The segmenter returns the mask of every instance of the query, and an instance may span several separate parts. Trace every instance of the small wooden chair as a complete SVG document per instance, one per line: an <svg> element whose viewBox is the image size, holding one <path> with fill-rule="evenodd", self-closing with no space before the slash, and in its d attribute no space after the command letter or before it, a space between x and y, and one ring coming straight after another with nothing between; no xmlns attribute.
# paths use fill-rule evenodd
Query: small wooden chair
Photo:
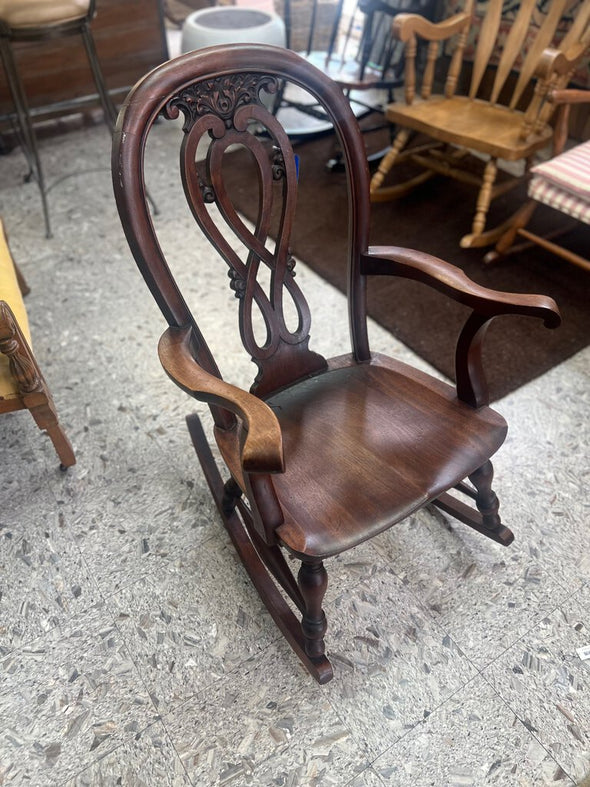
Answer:
<svg viewBox="0 0 590 787"><path fill-rule="evenodd" d="M590 90L553 90L549 95L549 100L560 107L554 135L554 157L534 167L531 171L531 180L528 187L529 198L515 214L503 226L504 231L493 251L487 253L483 260L488 264L523 250L532 244L536 244L565 260L590 272L590 260L588 256L583 256L555 242L556 238L565 233L579 222L590 225L590 140L564 151L568 136L570 106L590 103ZM548 234L540 234L531 230L529 224L539 204L543 204L573 219L566 226ZM514 245L517 237L525 238L525 243Z"/></svg>
<svg viewBox="0 0 590 787"><path fill-rule="evenodd" d="M159 357L170 378L192 397L210 404L217 444L229 475L224 484L197 415L187 417L189 430L220 515L253 582L276 623L312 675L322 684L333 676L325 651L326 619L321 605L328 581L324 560L361 544L431 502L498 543L509 545L514 535L499 519L490 458L503 442L507 429L504 419L489 407L480 354L486 329L496 316L508 313L541 317L550 328L559 325L559 314L553 300L542 296L499 293L474 284L458 269L430 255L402 248L369 246L369 175L360 130L344 94L334 82L293 52L260 45L232 45L193 52L153 70L130 93L119 116L113 150L113 184L120 216L132 253L169 326L159 342ZM288 79L315 96L335 125L346 164L350 210L341 230L347 233L351 353L327 359L310 348L311 311L296 281L289 243L296 207L298 172L291 142L265 102ZM158 119L175 118L184 115L180 170L184 193L196 222L227 265L231 288L237 297L240 337L258 370L249 392L225 381L171 271L146 203L144 160L152 128ZM385 275L411 278L427 284L472 309L456 346L457 387L451 386L394 359L371 352L368 339L365 294L368 279ZM235 144L251 152L252 200L260 206L253 230L236 213L223 179ZM301 562L297 578L293 575L284 551ZM278 588L283 590L303 616L300 624ZM250 121L267 129L263 137L250 133ZM208 147L205 161L196 161L196 151ZM277 219L276 243L268 236Z"/></svg>
<svg viewBox="0 0 590 787"><path fill-rule="evenodd" d="M493 244L501 233L497 230L485 231L487 215L491 200L513 188L526 177L535 153L551 142L552 132L549 122L554 107L544 100L549 89L565 87L576 65L584 56L590 45L590 0L583 1L574 20L558 47L568 65L567 70L547 68L556 61L543 55L555 37L556 29L566 8L567 0L552 0L539 28L531 27L531 17L537 6L536 0L523 0L503 46L490 93L486 92L485 74L494 53L502 16L503 0L489 0L476 47L468 93L464 95L457 92L465 80L462 71L467 38L471 28L474 2L467 0L465 11L435 25L420 16L402 14L394 19L394 34L406 44L405 103L393 103L387 108L386 117L399 128L392 147L383 159L371 182L371 200L384 201L398 197L437 174L448 176L477 186L479 190L471 232L461 239L462 247L477 247ZM436 59L440 42L457 41L450 60L443 94L433 93ZM384 179L394 166L409 158L423 170L407 182L384 186ZM428 55L419 98L416 98L415 45L420 38L429 41ZM524 163L524 175L498 179L498 159ZM487 159L482 177L463 165L469 153L475 153ZM413 148L405 147L417 132L431 138ZM513 90L509 89L509 76L516 67L519 72ZM537 78L531 98L526 94L535 74Z"/></svg>

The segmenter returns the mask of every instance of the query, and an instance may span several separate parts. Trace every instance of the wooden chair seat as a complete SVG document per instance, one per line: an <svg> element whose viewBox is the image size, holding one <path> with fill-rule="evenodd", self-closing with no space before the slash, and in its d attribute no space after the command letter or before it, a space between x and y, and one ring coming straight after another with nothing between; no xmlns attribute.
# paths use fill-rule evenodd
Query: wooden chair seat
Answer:
<svg viewBox="0 0 590 787"><path fill-rule="evenodd" d="M456 388L385 356L374 354L370 364L357 364L348 356L330 361L330 371L297 384L266 400L276 415L282 432L285 472L274 476L274 485L286 521L275 532L282 543L298 556L325 558L355 547L437 498L440 493L458 484L493 455L505 439L507 425L503 418L487 406L476 411L456 398ZM245 488L240 467L239 432L216 430L216 440L225 461ZM359 466L363 468L362 484L359 477ZM354 494L344 494L354 488Z"/></svg>
<svg viewBox="0 0 590 787"><path fill-rule="evenodd" d="M355 364L314 377L270 398L267 402L277 415L283 437L285 472L276 476L275 487L287 521L277 529L277 537L296 554L317 557L332 556L371 538L433 500L442 492L454 486L483 464L502 445L507 428L504 418L489 408L475 410L457 399L455 388L390 359L374 355L371 364ZM355 489L354 494L345 494L346 489ZM363 467L362 482L359 476L359 467Z"/></svg>
<svg viewBox="0 0 590 787"><path fill-rule="evenodd" d="M547 124L526 139L522 139L522 128L525 117L522 112L477 99L471 99L465 96L455 96L449 99L436 94L423 102L409 105L392 104L387 107L386 117L391 122L430 136L437 140L511 161L523 160L548 144L552 136L552 128Z"/></svg>

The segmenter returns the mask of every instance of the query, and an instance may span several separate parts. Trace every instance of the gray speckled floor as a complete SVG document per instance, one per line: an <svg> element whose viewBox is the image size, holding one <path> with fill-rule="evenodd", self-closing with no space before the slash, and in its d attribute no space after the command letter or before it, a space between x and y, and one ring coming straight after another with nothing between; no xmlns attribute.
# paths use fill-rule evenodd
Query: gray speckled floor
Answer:
<svg viewBox="0 0 590 787"><path fill-rule="evenodd" d="M108 132L100 126L41 143L56 238L44 240L37 186L22 183L24 164L18 151L0 159L0 207L14 250L32 289L27 299L35 350L79 459L76 467L61 475L51 446L25 411L0 418L2 456L0 524L0 783L8 785L364 785L573 785L590 772L590 661L580 661L576 649L590 643L589 379L590 348L498 403L512 431L495 462L504 520L515 529L516 542L506 550L438 514L423 512L332 564L326 607L330 625L327 645L336 668L334 681L322 689L310 680L267 616L237 560L210 501L183 422L193 404L165 378L156 357L156 343L164 324L129 255L111 195ZM244 384L252 371L228 327L218 322L223 308L236 309L221 266L214 266L186 211L174 210L167 172L174 169L177 128L157 127L150 184L162 212L156 220L190 298L209 297L213 307L203 313L206 334L230 347L224 372ZM344 298L299 263L298 280L321 317L313 334L316 348L334 354L347 348ZM373 347L425 365L373 324Z"/></svg>

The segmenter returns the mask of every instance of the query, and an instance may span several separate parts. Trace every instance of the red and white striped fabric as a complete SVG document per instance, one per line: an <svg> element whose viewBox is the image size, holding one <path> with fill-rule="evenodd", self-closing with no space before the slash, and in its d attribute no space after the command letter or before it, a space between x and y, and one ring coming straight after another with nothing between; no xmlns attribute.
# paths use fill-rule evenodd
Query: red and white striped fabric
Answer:
<svg viewBox="0 0 590 787"><path fill-rule="evenodd" d="M590 224L590 140L573 148L548 161L538 165L531 170L533 175L528 188L529 196L538 201L586 223Z"/></svg>

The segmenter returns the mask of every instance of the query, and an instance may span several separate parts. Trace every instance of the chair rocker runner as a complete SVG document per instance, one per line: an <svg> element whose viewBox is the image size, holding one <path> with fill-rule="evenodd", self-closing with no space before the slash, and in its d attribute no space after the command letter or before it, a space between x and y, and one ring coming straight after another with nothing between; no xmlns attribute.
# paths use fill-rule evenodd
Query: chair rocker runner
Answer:
<svg viewBox="0 0 590 787"><path fill-rule="evenodd" d="M393 21L394 35L406 45L405 102L389 104L385 117L399 129L390 151L385 155L371 181L371 200L377 202L397 198L439 173L477 186L478 193L471 231L460 240L463 247L478 247L492 244L501 236L501 230L486 230L487 215L491 201L516 186L527 176L536 153L550 142L553 133L549 122L555 106L545 100L548 91L565 87L575 68L590 46L590 0L582 2L558 49L570 66L567 70L550 66L557 61L548 52L567 4L567 0L551 0L540 26L532 39L531 17L537 6L536 0L523 0L501 50L490 95L486 91L485 75L491 58L498 48L496 43L502 19L502 0L490 0L477 41L468 94L460 94L465 66L463 60L474 7L474 0L467 0L465 11L435 25L415 14L400 14ZM439 45L450 41L455 42L442 95L434 92L435 66ZM391 185L384 180L396 165L409 159L423 170L408 181ZM420 91L417 98L415 61L417 40L428 40L428 54ZM498 159L523 163L524 175L498 179ZM475 153L486 160L482 177L463 165L468 153ZM519 72L513 91L504 104L509 87L508 78L515 67ZM412 148L408 144L418 133L430 138ZM527 87L534 83L532 98L527 98ZM528 106L519 109L527 99Z"/></svg>
<svg viewBox="0 0 590 787"><path fill-rule="evenodd" d="M322 684L333 676L325 650L326 617L321 606L328 582L324 561L377 535L430 502L502 545L511 543L513 535L500 521L490 458L503 442L507 427L503 418L487 406L486 385L481 366L481 347L488 323L496 316L509 313L539 317L551 328L561 321L553 300L542 296L501 294L476 285L455 267L429 255L399 247L369 247L369 176L361 134L346 97L335 83L295 53L262 45L233 45L196 51L154 69L130 93L119 116L113 147L113 183L120 216L132 253L169 326L159 342L159 356L166 372L186 393L210 405L216 441L229 475L223 482L197 415L187 418L194 446L223 521L252 580L272 617L310 673ZM348 239L350 354L327 359L310 348L311 311L296 281L289 243L296 207L298 175L290 139L265 103L286 79L315 96L335 125L346 164L349 200ZM248 392L224 380L164 256L146 201L143 164L150 131L158 118L175 118L185 116L179 168L184 193L196 222L228 266L230 285L238 299L240 337L259 372ZM457 342L457 388L388 357L370 352L365 301L366 280L383 275L405 276L425 283L473 309ZM236 143L251 152L253 198L261 210L252 230L240 219L225 188L223 163ZM266 127L268 138L249 133L249 122ZM253 326L257 311L266 326L263 339ZM284 553L301 562L295 577ZM208 145L205 161L196 160L197 146ZM295 321L286 318L288 300L298 314ZM299 622L283 592L302 613ZM274 242L270 239L273 218L278 225ZM268 288L260 273L269 272Z"/></svg>

